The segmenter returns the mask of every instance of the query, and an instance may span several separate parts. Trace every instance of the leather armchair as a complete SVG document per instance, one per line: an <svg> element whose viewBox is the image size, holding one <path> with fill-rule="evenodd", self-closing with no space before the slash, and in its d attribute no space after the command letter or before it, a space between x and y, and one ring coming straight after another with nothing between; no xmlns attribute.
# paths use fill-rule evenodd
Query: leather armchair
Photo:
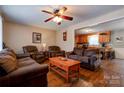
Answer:
<svg viewBox="0 0 124 93"><path fill-rule="evenodd" d="M39 52L36 46L33 46L29 45L27 46L23 46L23 50L25 54L29 54L31 58L32 58L38 62L39 63L40 63L44 62L46 58L44 53L43 52Z"/></svg>
<svg viewBox="0 0 124 93"><path fill-rule="evenodd" d="M65 51L60 49L60 47L56 46L50 46L48 47L49 57L61 56L65 57Z"/></svg>

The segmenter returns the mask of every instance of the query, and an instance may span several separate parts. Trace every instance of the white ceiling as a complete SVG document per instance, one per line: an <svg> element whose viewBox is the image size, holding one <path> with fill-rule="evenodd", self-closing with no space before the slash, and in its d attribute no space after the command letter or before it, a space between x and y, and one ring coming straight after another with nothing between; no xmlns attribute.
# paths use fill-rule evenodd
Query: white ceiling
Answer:
<svg viewBox="0 0 124 93"><path fill-rule="evenodd" d="M97 32L111 31L116 31L123 30L124 32L124 17L121 18L109 21L95 25L82 28L78 29L77 29L75 33L78 34L85 34Z"/></svg>
<svg viewBox="0 0 124 93"><path fill-rule="evenodd" d="M6 21L9 21L22 24L35 26L43 28L51 29L56 30L60 28L68 27L68 26L79 23L80 22L94 18L107 13L124 8L124 6L110 5L64 5L68 8L67 10L64 14L64 15L68 15L74 17L74 20L72 21L68 21L64 20L60 26L59 26L55 23L51 21L46 23L43 21L46 19L50 17L51 17L51 15L41 12L41 10L47 10L51 11L54 9L52 8L63 7L61 6L41 5L37 6L39 5L20 5L22 6L18 5L14 6L10 5L6 5L2 6L1 4L0 9L4 16Z"/></svg>

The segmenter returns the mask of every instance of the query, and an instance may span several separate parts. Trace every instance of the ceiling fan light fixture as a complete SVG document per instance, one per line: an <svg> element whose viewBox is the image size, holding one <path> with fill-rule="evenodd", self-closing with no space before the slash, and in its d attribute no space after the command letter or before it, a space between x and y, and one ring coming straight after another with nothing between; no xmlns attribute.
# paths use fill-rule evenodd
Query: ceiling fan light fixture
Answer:
<svg viewBox="0 0 124 93"><path fill-rule="evenodd" d="M58 17L57 15L54 19L53 17L53 21L57 23L61 22L62 20L62 18Z"/></svg>
<svg viewBox="0 0 124 93"><path fill-rule="evenodd" d="M61 8L57 8L53 9L53 12L48 11L46 10L42 10L42 12L49 14L51 14L53 16L49 18L44 21L45 22L47 22L51 20L59 25L61 25L61 21L64 20L72 21L73 19L73 17L69 16L63 15L64 13L67 9L67 7L63 7Z"/></svg>

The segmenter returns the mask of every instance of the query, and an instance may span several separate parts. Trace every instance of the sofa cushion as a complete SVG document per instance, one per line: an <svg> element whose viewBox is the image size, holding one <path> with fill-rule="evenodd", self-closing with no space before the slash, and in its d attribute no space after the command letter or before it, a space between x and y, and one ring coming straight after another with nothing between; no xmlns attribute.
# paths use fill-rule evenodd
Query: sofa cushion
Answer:
<svg viewBox="0 0 124 93"><path fill-rule="evenodd" d="M17 69L18 66L17 66L16 62L13 61L15 61L13 57L9 55L1 55L0 58L0 66L8 73L12 72L13 70Z"/></svg>
<svg viewBox="0 0 124 93"><path fill-rule="evenodd" d="M83 49L81 48L74 48L74 54L81 56L83 55Z"/></svg>
<svg viewBox="0 0 124 93"><path fill-rule="evenodd" d="M73 55L69 55L70 60L71 59L78 60L78 61L88 63L89 61L89 57L83 56Z"/></svg>
<svg viewBox="0 0 124 93"><path fill-rule="evenodd" d="M83 56L79 57L78 56L78 60L82 62L88 63L89 61L89 57Z"/></svg>
<svg viewBox="0 0 124 93"><path fill-rule="evenodd" d="M96 54L95 53L94 51L85 51L84 54L84 56L91 57L91 56Z"/></svg>
<svg viewBox="0 0 124 93"><path fill-rule="evenodd" d="M25 57L27 58L23 58L16 60L18 61L18 65L19 67L31 65L31 64L36 63L36 61L29 57Z"/></svg>
<svg viewBox="0 0 124 93"><path fill-rule="evenodd" d="M76 60L78 60L78 55L69 55L68 58Z"/></svg>
<svg viewBox="0 0 124 93"><path fill-rule="evenodd" d="M23 49L24 53L31 53L38 52L38 50L36 46L30 45L28 46L23 46Z"/></svg>
<svg viewBox="0 0 124 93"><path fill-rule="evenodd" d="M49 51L61 51L60 47L56 46L49 46Z"/></svg>
<svg viewBox="0 0 124 93"><path fill-rule="evenodd" d="M43 64L41 65L35 62L36 63L31 64L27 66L22 66L17 69L18 70L15 70L8 75L10 79L18 79L17 83L19 80L19 82L23 82L27 80L29 80L35 77L37 77L37 75L41 75L48 72L48 65L47 64Z"/></svg>
<svg viewBox="0 0 124 93"><path fill-rule="evenodd" d="M44 55L42 54L35 54L35 57L36 59L44 57Z"/></svg>

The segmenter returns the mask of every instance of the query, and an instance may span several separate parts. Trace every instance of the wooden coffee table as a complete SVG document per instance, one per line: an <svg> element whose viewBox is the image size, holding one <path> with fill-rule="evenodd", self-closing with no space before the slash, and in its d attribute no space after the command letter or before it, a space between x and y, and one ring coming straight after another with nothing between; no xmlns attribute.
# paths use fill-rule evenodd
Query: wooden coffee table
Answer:
<svg viewBox="0 0 124 93"><path fill-rule="evenodd" d="M73 59L62 60L63 57L52 57L54 58L49 58L50 62L49 64L50 70L52 70L60 75L64 78L65 78L67 82L70 82L70 79L74 78L79 79L79 75L80 63L79 61L71 60Z"/></svg>

